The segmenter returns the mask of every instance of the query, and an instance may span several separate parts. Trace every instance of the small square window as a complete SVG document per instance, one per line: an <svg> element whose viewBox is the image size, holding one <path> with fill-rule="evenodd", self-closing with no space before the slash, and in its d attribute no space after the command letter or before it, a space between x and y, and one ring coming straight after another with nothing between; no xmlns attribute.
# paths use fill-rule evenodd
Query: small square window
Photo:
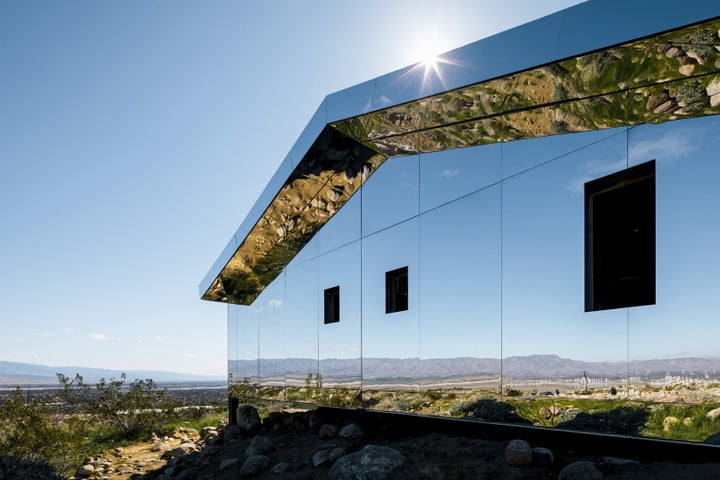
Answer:
<svg viewBox="0 0 720 480"><path fill-rule="evenodd" d="M408 267L406 266L392 271L386 272L386 313L393 313L408 310Z"/></svg>
<svg viewBox="0 0 720 480"><path fill-rule="evenodd" d="M585 183L585 264L585 312L654 304L656 300L656 284L655 181L655 160Z"/></svg>
<svg viewBox="0 0 720 480"><path fill-rule="evenodd" d="M324 290L324 323L327 324L336 323L340 321L340 309L339 305L340 297L340 286L336 286Z"/></svg>

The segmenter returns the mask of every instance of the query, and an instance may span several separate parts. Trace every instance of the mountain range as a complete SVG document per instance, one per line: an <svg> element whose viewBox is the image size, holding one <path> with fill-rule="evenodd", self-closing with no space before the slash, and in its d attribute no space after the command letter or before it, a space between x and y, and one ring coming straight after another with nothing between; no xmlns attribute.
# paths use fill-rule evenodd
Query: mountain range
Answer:
<svg viewBox="0 0 720 480"><path fill-rule="evenodd" d="M16 362L0 361L0 386L33 385L54 385L58 383L57 374L61 373L73 379L76 374L80 374L86 382L93 383L103 378L107 380L111 378L119 379L122 373L126 374L128 382L137 379L152 379L157 383L215 382L225 380L224 376L199 375L164 371L142 370L117 370L75 366L48 366Z"/></svg>

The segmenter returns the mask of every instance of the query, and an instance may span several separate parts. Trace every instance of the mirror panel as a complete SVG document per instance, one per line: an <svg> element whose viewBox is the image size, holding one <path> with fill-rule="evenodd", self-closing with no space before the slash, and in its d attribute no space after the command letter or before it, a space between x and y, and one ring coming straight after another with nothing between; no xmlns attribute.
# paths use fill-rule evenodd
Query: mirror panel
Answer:
<svg viewBox="0 0 720 480"><path fill-rule="evenodd" d="M656 305L630 309L630 374L634 397L669 406L657 408L668 410L673 403L681 408L718 400L715 386L720 380L720 360L716 341L720 336L720 324L717 320L717 279L716 272L720 271L720 255L717 242L720 219L720 166L718 162L720 117L711 116L679 122L639 126L629 131L629 148L630 162L636 164L656 159L657 213L657 301ZM685 439L691 430L680 423L669 425L666 431L653 432L659 436Z"/></svg>
<svg viewBox="0 0 720 480"><path fill-rule="evenodd" d="M499 399L501 346L501 293L500 289L501 267L500 205L501 189L499 185L494 185L421 215L420 220L420 314L419 318L420 362L420 388L431 393L437 407L428 413L446 415L452 414L452 406L479 398Z"/></svg>
<svg viewBox="0 0 720 480"><path fill-rule="evenodd" d="M552 402L568 405L568 400L580 396L596 399L611 398L611 388L618 394L627 396L627 308L585 313L584 183L625 168L627 164L626 135L616 135L573 150L529 171L506 180L503 184L502 205L502 308L503 394L505 399L521 408L536 399L543 399L532 411L538 416L536 408L551 406ZM532 418L543 425L575 428L568 418L543 412L542 418ZM526 152L534 152L542 158L544 141L529 141ZM517 159L507 157L510 153L503 150L503 162L517 163Z"/></svg>
<svg viewBox="0 0 720 480"><path fill-rule="evenodd" d="M285 272L285 348L284 352L285 364L285 376L287 388L287 400L292 401L312 401L307 390L317 377L318 372L318 258L289 267Z"/></svg>
<svg viewBox="0 0 720 480"><path fill-rule="evenodd" d="M228 305L228 322L229 326L228 337L230 348L228 354L228 359L230 366L229 391L231 395L242 397L256 397L258 392L259 366L258 343L259 339L258 324L258 314L254 306L248 306Z"/></svg>
<svg viewBox="0 0 720 480"><path fill-rule="evenodd" d="M386 161L375 175L366 182L362 194L362 235L366 236L392 226L403 221L417 216L419 209L419 158L416 154L412 156L392 158Z"/></svg>
<svg viewBox="0 0 720 480"><path fill-rule="evenodd" d="M419 269L418 246L418 219L414 218L363 239L362 244L362 367L363 400L366 406L386 410L402 410L402 406L395 405L391 391L418 391L418 379L419 342L418 333L418 279ZM388 307L386 282L388 273L407 266L407 310L385 313Z"/></svg>
<svg viewBox="0 0 720 480"><path fill-rule="evenodd" d="M285 400L285 330L284 326L285 302L284 275L281 275L265 289L253 304L258 314L259 385L261 397L274 400Z"/></svg>
<svg viewBox="0 0 720 480"><path fill-rule="evenodd" d="M361 369L361 314L362 310L361 271L361 243L359 240L320 256L319 269L320 287L317 293L317 297L320 304L320 313L318 318L319 334L319 367L322 389L317 398L318 403L339 406L360 406L360 394L362 374ZM324 315L324 291L339 286L339 317L337 322L325 324Z"/></svg>
<svg viewBox="0 0 720 480"><path fill-rule="evenodd" d="M501 165L500 160L501 144L494 144L479 147L459 149L420 155L420 211L424 212L434 208L498 182L500 178Z"/></svg>

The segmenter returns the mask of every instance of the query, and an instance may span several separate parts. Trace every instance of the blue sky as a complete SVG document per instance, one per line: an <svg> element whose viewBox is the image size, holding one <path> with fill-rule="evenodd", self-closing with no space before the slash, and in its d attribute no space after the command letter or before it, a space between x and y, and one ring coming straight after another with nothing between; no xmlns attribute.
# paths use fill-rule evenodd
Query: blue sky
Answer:
<svg viewBox="0 0 720 480"><path fill-rule="evenodd" d="M199 301L197 286L326 95L415 62L427 46L443 52L579 2L571 0L444 1L306 1L68 1L7 0L0 3L0 321L2 325L0 360L59 365L78 365L122 369L160 369L222 376L226 370L226 306Z"/></svg>

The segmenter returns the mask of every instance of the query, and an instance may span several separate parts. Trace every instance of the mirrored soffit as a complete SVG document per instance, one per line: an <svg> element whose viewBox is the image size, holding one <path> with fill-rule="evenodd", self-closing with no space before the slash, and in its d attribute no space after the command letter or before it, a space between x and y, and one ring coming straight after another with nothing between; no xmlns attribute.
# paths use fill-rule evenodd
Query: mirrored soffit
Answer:
<svg viewBox="0 0 720 480"><path fill-rule="evenodd" d="M322 226L340 209L387 158L553 135L668 121L720 113L720 22L717 18L703 23L486 81L328 124L317 138L246 237L201 298L207 300L248 305L270 284Z"/></svg>

